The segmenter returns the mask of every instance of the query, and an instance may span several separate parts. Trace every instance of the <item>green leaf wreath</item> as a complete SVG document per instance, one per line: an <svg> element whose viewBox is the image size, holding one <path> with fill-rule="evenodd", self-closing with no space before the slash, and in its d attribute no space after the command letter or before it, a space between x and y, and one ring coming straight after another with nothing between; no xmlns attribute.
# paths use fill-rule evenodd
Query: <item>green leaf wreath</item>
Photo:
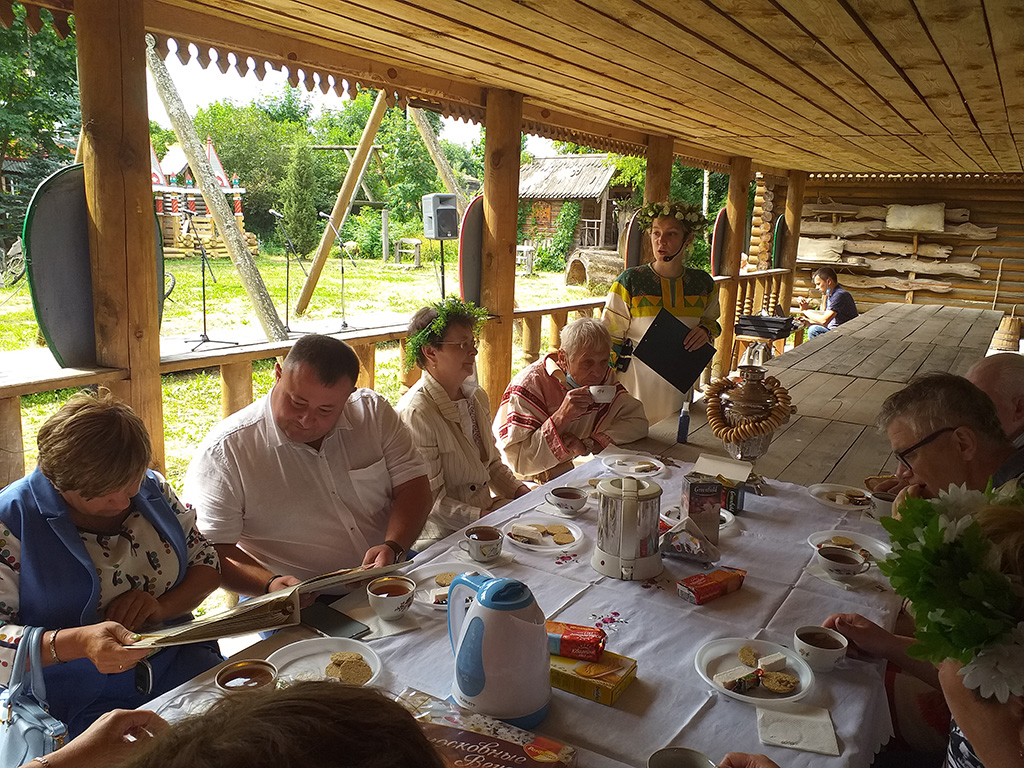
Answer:
<svg viewBox="0 0 1024 768"><path fill-rule="evenodd" d="M421 350L425 346L432 346L440 343L452 321L472 323L474 335L478 336L481 328L488 318L488 311L470 302L465 302L454 296L450 296L438 302L430 304L439 313L430 324L406 339L405 364L407 370L413 370L417 365Z"/></svg>

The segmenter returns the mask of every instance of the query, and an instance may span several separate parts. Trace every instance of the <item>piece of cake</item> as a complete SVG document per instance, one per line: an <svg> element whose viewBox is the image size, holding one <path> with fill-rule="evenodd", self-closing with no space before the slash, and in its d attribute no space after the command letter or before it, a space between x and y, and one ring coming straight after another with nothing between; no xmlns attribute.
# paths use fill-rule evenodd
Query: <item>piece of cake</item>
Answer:
<svg viewBox="0 0 1024 768"><path fill-rule="evenodd" d="M732 691L741 692L757 687L759 682L757 673L746 666L738 666L717 674L712 677L713 681L724 689Z"/></svg>
<svg viewBox="0 0 1024 768"><path fill-rule="evenodd" d="M446 586L435 588L430 590L430 594L431 600L434 605L448 605L449 588L451 587Z"/></svg>
<svg viewBox="0 0 1024 768"><path fill-rule="evenodd" d="M759 658L757 667L766 672L778 672L786 669L787 660L786 655L780 652L776 652Z"/></svg>
<svg viewBox="0 0 1024 768"><path fill-rule="evenodd" d="M543 542L543 536L536 528L530 525L513 524L509 531L509 535L519 541L525 543L538 545Z"/></svg>

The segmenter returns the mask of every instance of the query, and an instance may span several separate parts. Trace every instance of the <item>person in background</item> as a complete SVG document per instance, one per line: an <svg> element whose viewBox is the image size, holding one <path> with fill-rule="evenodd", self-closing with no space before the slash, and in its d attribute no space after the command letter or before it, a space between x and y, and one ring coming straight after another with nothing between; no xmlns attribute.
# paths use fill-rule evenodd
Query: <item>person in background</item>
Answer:
<svg viewBox="0 0 1024 768"><path fill-rule="evenodd" d="M432 502L425 468L404 425L387 401L372 390L355 387L360 365L354 351L341 340L311 333L297 340L283 363L275 364L275 383L269 394L225 419L204 440L187 470L183 497L196 508L200 527L220 553L225 587L244 595L261 595L325 573L361 565L387 565L402 559L420 533Z"/></svg>
<svg viewBox="0 0 1024 768"><path fill-rule="evenodd" d="M139 639L138 630L187 617L221 583L217 553L196 528L194 511L181 504L163 477L148 469L152 457L150 440L143 422L128 406L108 394L77 394L44 423L38 432L38 466L31 474L0 491L0 534L5 552L0 567L0 682L7 683L24 627L44 627L40 648L51 715L65 722L72 738L102 714L119 707L135 707L223 661L215 642L169 647L145 660L145 670L134 669L151 651L130 649ZM141 683L136 671L152 672Z"/></svg>
<svg viewBox="0 0 1024 768"><path fill-rule="evenodd" d="M473 522L512 499L530 492L502 461L490 428L490 407L485 391L472 380L477 352L477 334L487 312L450 296L443 301L418 310L410 321L407 344L407 367L419 366L423 372L419 380L399 401L396 407L427 467L434 505L415 548L420 551L431 543Z"/></svg>
<svg viewBox="0 0 1024 768"><path fill-rule="evenodd" d="M575 457L598 453L610 444L628 443L646 436L649 428L641 403L616 382L614 372L609 366L611 336L603 324L591 318L580 318L566 325L562 331L560 349L529 365L512 380L505 392L493 423L497 442L512 468L518 475L545 482L571 469ZM615 387L611 402L597 403L589 389L593 385L611 385Z"/></svg>
<svg viewBox="0 0 1024 768"><path fill-rule="evenodd" d="M813 278L815 287L821 294L820 310L809 310L810 304L806 297L799 297L799 304L803 320L809 326L808 337L813 338L857 317L859 313L852 295L839 284L836 272L832 268L822 267L815 272Z"/></svg>
<svg viewBox="0 0 1024 768"><path fill-rule="evenodd" d="M1017 353L1008 352L991 355L975 363L967 372L966 378L988 395L995 405L997 415L1004 431L1016 448L1024 448L1024 356Z"/></svg>
<svg viewBox="0 0 1024 768"><path fill-rule="evenodd" d="M699 206L681 202L646 204L637 214L637 223L650 233L654 259L651 263L627 269L616 278L607 297L602 319L612 335L615 364L626 340L637 345L662 309L667 310L689 328L680 345L690 352L711 343L720 335L718 288L708 273L686 264L692 255L695 238L708 226ZM671 415L678 415L687 396L634 356L620 378L627 391L641 402L648 422L654 424Z"/></svg>

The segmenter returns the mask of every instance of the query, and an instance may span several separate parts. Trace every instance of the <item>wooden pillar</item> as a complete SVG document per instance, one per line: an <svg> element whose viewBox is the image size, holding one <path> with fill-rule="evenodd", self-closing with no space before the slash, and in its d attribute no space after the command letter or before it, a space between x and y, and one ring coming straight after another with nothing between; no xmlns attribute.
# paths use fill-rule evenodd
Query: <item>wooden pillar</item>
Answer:
<svg viewBox="0 0 1024 768"><path fill-rule="evenodd" d="M352 348L356 354L359 360L360 368L359 375L356 382L356 386L372 389L374 385L375 377L375 357L376 345L372 343L367 344L353 344Z"/></svg>
<svg viewBox="0 0 1024 768"><path fill-rule="evenodd" d="M660 136L651 135L647 136L647 157L644 196L644 203L668 201L670 187L671 173L674 156L674 142L672 138Z"/></svg>
<svg viewBox="0 0 1024 768"><path fill-rule="evenodd" d="M23 433L21 420L20 397L16 396L5 398L0 398L0 489L25 476Z"/></svg>
<svg viewBox="0 0 1024 768"><path fill-rule="evenodd" d="M523 359L525 364L528 365L539 359L540 354L542 318L539 314L523 318L523 333L522 337Z"/></svg>
<svg viewBox="0 0 1024 768"><path fill-rule="evenodd" d="M788 274L784 275L779 300L784 312L790 312L793 296L797 253L803 201L808 172L792 170L789 175L785 212L785 233L780 267L789 270Z"/></svg>
<svg viewBox="0 0 1024 768"><path fill-rule="evenodd" d="M150 160L143 5L133 0L77 0L75 9L78 67L84 145L82 149L87 202L98 365L129 369L129 379L109 385L113 392L128 402L148 427L153 447L154 467L164 468L164 441L159 341L158 295Z"/></svg>
<svg viewBox="0 0 1024 768"><path fill-rule="evenodd" d="M728 222L728 229L724 255L723 274L729 278L719 284L719 299L721 308L720 323L723 329L717 344L718 351L713 362L713 373L717 376L727 376L731 364L737 301L740 260L744 244L745 226L751 174L751 158L733 157L730 163L730 180L726 207Z"/></svg>
<svg viewBox="0 0 1024 768"><path fill-rule="evenodd" d="M222 416L226 417L240 410L253 402L252 377L252 362L247 360L242 362L221 365L220 369L222 388L221 396Z"/></svg>
<svg viewBox="0 0 1024 768"><path fill-rule="evenodd" d="M549 319L549 346L551 350L556 350L560 348L560 336L561 330L568 322L568 311L552 312Z"/></svg>
<svg viewBox="0 0 1024 768"><path fill-rule="evenodd" d="M481 382L494 409L499 405L510 377L512 360L518 200L523 94L502 90L487 90L485 123L484 220L482 247L481 303L493 317L481 330L479 371Z"/></svg>
<svg viewBox="0 0 1024 768"><path fill-rule="evenodd" d="M407 338L400 339L400 357L399 370L400 384L403 386L402 393L410 388L420 379L422 372L418 365L413 365L412 369L406 369L405 364L407 344Z"/></svg>

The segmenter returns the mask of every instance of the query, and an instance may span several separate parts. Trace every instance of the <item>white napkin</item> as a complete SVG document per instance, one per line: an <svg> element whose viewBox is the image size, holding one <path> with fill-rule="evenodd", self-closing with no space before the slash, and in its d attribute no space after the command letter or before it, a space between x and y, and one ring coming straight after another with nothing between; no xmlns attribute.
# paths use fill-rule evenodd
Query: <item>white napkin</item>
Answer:
<svg viewBox="0 0 1024 768"><path fill-rule="evenodd" d="M419 622L410 610L395 621L382 621L369 605L365 592L360 590L351 593L330 604L331 608L345 614L355 620L363 623L370 627L370 632L359 639L365 641L400 634L420 628Z"/></svg>
<svg viewBox="0 0 1024 768"><path fill-rule="evenodd" d="M828 710L794 702L778 709L757 708L757 722L759 739L763 744L807 751L828 755L839 756L839 750L834 728Z"/></svg>
<svg viewBox="0 0 1024 768"><path fill-rule="evenodd" d="M567 513L547 501L546 500L533 509L535 512L568 519L576 519L589 511L588 505L584 505L578 512L571 513Z"/></svg>

